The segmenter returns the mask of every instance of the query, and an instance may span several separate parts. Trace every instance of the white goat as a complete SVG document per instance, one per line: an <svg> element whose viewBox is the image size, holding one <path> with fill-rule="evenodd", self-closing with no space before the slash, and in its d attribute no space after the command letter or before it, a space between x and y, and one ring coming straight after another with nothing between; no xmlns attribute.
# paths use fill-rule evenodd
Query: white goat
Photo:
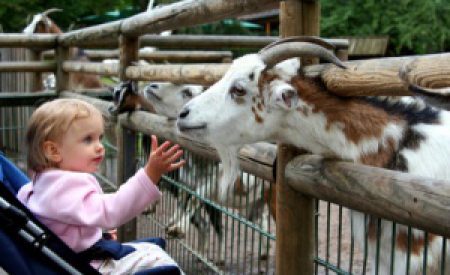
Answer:
<svg viewBox="0 0 450 275"><path fill-rule="evenodd" d="M253 221L261 218L262 229L267 231L269 227L269 218L268 211L263 211L266 204L271 208L271 214L275 216L274 203L269 200L274 200L274 187L270 191L270 186L257 182L254 177L243 172L242 179L235 182L233 192L230 192L227 200L218 200L217 176L216 172L222 175L222 167L205 167L203 162L187 157L187 164L178 170L178 178L201 196L216 202L225 207L237 210L241 216ZM204 88L199 85L184 85L165 82L149 82L140 92L133 81L126 81L121 83L114 88L113 95L115 106L111 111L121 113L139 108L168 117L168 119L175 119L184 104L200 94ZM206 255L209 243L209 223L199 217L200 209L205 209L218 238L219 256L217 262L220 264L224 262L225 249L221 215L220 211L215 208L203 203L194 197L189 197L187 202L181 207L183 211L176 211L168 223L167 232L169 236L182 237L186 235L186 225L192 223L203 237L199 239L199 246Z"/></svg>
<svg viewBox="0 0 450 275"><path fill-rule="evenodd" d="M341 67L345 67L330 51L321 46L306 42L290 42L267 47L258 54L249 54L235 60L223 78L199 96L188 102L179 115L177 126L182 135L205 140L215 146L224 164L224 172L227 176L222 178L221 187L225 195L238 173L237 151L242 145L259 141L276 141L291 144L315 153L373 166L382 167L450 181L450 112L426 105L422 100L414 98L379 98L375 97L345 98L331 94L319 79L306 78L301 71L293 76L272 68L281 61L298 56L316 56ZM413 229L410 244L409 274L417 274L425 270L430 274L438 274L442 262L443 238L428 233L427 265L423 267L425 247L424 237L421 231ZM369 217L366 222L363 213L352 211L353 233L356 241L364 249L364 236L368 236L369 259L374 259L376 253L377 219ZM382 221L380 235L379 274L390 274L392 241L392 222ZM395 233L394 274L406 274L407 263L408 235L406 226L398 225ZM450 265L447 261L447 272ZM447 251L450 246L447 241Z"/></svg>

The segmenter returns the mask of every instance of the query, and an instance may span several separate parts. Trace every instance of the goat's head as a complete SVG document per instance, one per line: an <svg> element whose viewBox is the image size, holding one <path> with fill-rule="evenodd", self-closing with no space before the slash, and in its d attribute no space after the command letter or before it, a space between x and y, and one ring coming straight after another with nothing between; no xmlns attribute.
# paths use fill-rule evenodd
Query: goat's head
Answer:
<svg viewBox="0 0 450 275"><path fill-rule="evenodd" d="M199 95L203 90L203 86L197 85L193 85L175 84L168 82L152 82L145 86L141 93L143 97L147 100L154 106L156 113L166 116L170 119L176 119L179 112L185 104L193 98Z"/></svg>
<svg viewBox="0 0 450 275"><path fill-rule="evenodd" d="M150 112L159 114L167 117L170 119L176 119L178 113L186 102L198 95L203 91L203 87L199 85L180 85L167 82L152 82L147 84L140 92L135 82L130 81L123 81L113 88L112 91L114 106L110 110L111 113L116 114L133 111L140 108Z"/></svg>
<svg viewBox="0 0 450 275"><path fill-rule="evenodd" d="M203 93L186 104L180 112L177 122L178 130L184 135L197 139L202 139L208 142L216 148L223 163L224 171L219 187L219 197L224 199L230 186L232 186L239 173L237 160L238 150L242 145L259 141L278 140L277 132L284 128L283 121L287 120L289 116L306 105L301 99L301 92L291 84L291 79L299 75L300 63L296 57L305 56L319 57L341 67L345 67L332 52L321 45L325 43L319 39L320 43L315 43L317 39L310 41L295 42L290 39L287 43L279 42L263 49L257 54L249 54L234 60L230 68L220 80Z"/></svg>
<svg viewBox="0 0 450 275"><path fill-rule="evenodd" d="M23 33L29 34L36 33L62 33L61 29L48 17L49 14L55 12L60 12L63 10L61 9L56 8L52 8L40 13L39 13L33 16L33 20L31 22L23 31Z"/></svg>
<svg viewBox="0 0 450 275"><path fill-rule="evenodd" d="M177 124L181 133L198 138L204 138L213 145L241 145L258 141L274 139L281 122L291 110L296 110L302 107L302 102L299 93L291 84L291 79L299 73L300 64L295 57L304 56L320 57L341 67L345 67L329 50L316 43L290 41L285 43L281 43L265 48L257 54L249 54L235 60L221 80L216 83L203 93L186 104L180 113Z"/></svg>
<svg viewBox="0 0 450 275"><path fill-rule="evenodd" d="M140 107L139 100L140 102L137 85L134 81L123 81L111 89L113 100L114 106L109 107L109 112L116 115L124 112L128 112L133 111Z"/></svg>

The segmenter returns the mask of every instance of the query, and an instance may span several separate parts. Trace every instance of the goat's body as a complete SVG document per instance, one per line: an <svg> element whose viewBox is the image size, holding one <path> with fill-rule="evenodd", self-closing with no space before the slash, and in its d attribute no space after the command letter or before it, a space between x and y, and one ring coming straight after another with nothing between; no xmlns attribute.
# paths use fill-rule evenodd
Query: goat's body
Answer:
<svg viewBox="0 0 450 275"><path fill-rule="evenodd" d="M327 99L328 93L310 109L292 113L286 119L286 126L279 129L277 139L309 150L313 153L339 158L368 165L407 172L415 175L450 181L450 112L427 106L419 99L405 97L400 99L392 100L373 98L357 100L348 100L338 99L333 96ZM390 274L392 265L393 275L405 274L409 254L409 274L422 274L424 261L425 244L423 231L412 229L412 235L408 238L408 227L398 224L393 240L392 222L381 220L378 233L378 219L352 210L353 233L355 240L361 247L363 251L367 236L369 259L378 264L379 274ZM427 274L440 274L443 238L428 233L427 264ZM392 258L392 241L396 243ZM377 235L379 239L379 253L377 253ZM406 242L410 238L410 252ZM371 269L375 273L375 266ZM301 122L302 128L298 127Z"/></svg>

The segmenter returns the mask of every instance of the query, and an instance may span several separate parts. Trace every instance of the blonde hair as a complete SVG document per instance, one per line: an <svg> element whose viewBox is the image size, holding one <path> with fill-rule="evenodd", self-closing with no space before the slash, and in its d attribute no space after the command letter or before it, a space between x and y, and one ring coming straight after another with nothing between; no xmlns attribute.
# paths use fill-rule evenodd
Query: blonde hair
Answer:
<svg viewBox="0 0 450 275"><path fill-rule="evenodd" d="M43 148L44 142L49 140L59 142L62 138L64 134L75 120L89 117L96 114L102 116L99 110L89 103L76 99L57 99L45 103L36 109L29 120L26 134L27 160L28 168L38 173L46 169L55 167L55 164L46 158Z"/></svg>

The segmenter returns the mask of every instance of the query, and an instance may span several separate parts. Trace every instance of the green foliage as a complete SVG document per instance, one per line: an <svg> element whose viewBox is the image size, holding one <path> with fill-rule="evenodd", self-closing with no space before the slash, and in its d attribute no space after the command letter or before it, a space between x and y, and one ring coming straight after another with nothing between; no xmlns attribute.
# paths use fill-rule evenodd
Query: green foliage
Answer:
<svg viewBox="0 0 450 275"><path fill-rule="evenodd" d="M111 9L124 7L129 1L125 0L106 0L84 1L62 0L0 0L0 21L4 32L22 32L28 23L27 20L31 20L33 15L53 7L64 9L64 12L54 13L50 17L65 31L72 25L77 23L77 19L83 16L95 14L99 15Z"/></svg>
<svg viewBox="0 0 450 275"><path fill-rule="evenodd" d="M328 37L333 37L355 35L389 35L390 39L390 45L388 50L390 55L409 54L419 54L448 51L450 50L450 0L354 0L350 1L344 0L321 0L322 7L321 36Z"/></svg>
<svg viewBox="0 0 450 275"><path fill-rule="evenodd" d="M250 23L244 21L232 20L222 20L222 21L205 24L192 27L184 28L177 29L176 33L183 34L196 34L219 35L257 35L264 32L264 28L256 24Z"/></svg>

